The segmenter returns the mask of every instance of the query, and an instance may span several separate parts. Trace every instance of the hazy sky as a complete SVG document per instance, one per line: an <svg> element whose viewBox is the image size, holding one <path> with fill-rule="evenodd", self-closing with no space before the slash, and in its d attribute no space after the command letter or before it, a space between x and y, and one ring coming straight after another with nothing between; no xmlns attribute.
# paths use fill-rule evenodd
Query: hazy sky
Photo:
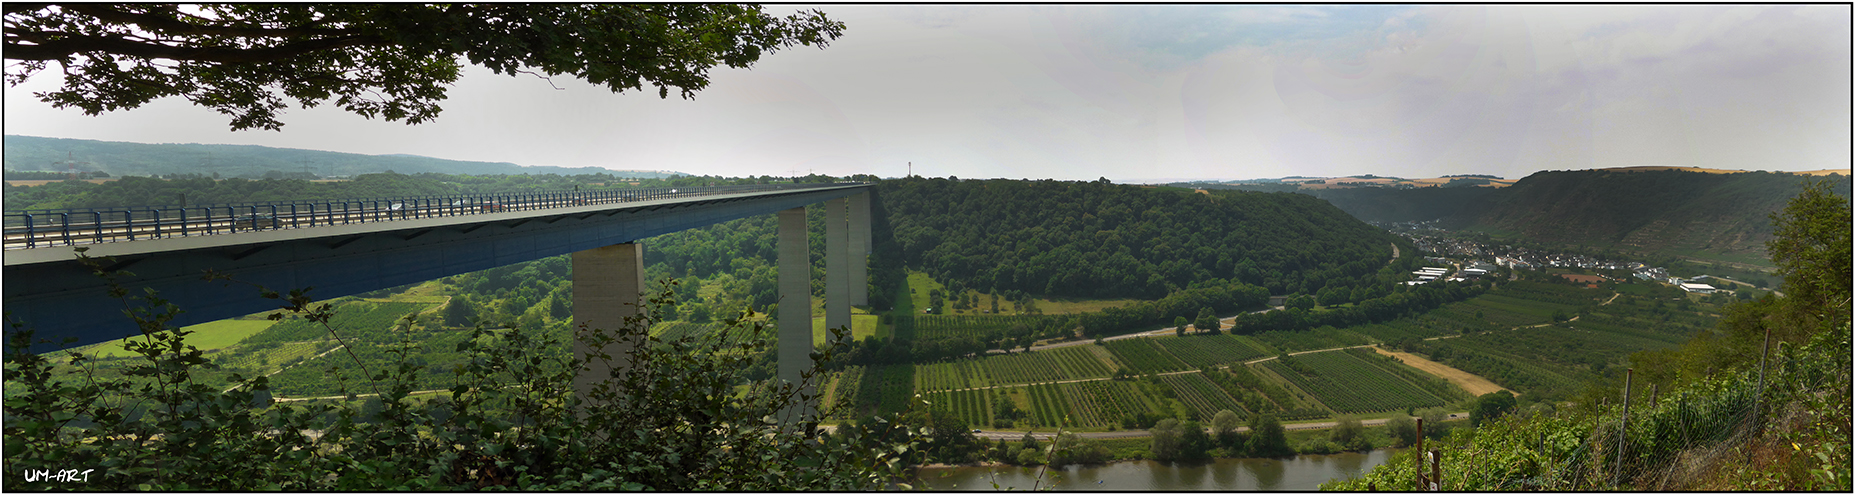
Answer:
<svg viewBox="0 0 1855 495"><path fill-rule="evenodd" d="M1119 182L1372 174L1411 177L1480 173L1516 178L1538 171L1645 165L1676 165L1755 170L1847 169L1851 162L1851 6L1604 5L1532 6L990 6L826 5L818 8L848 25L845 36L823 50L803 46L766 56L751 70L716 69L710 86L693 100L658 99L654 89L621 95L563 76L548 82L532 76L507 77L473 67L452 89L436 122L419 125L373 121L329 107L287 112L283 131L229 131L225 117L177 98L95 117L49 107L30 95L58 82L56 65L25 85L5 88L5 133L112 141L247 144L373 154L403 154L523 164L679 171L707 175L870 174L898 178L912 161L915 174L931 176L1080 179L1103 177ZM782 15L801 7L773 6Z"/></svg>

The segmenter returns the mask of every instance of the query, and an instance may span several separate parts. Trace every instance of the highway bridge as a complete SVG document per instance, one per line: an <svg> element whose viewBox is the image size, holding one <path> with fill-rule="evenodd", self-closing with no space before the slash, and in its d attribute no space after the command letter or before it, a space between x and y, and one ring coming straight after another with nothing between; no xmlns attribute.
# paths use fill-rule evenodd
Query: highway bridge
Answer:
<svg viewBox="0 0 1855 495"><path fill-rule="evenodd" d="M634 240L763 214L779 214L779 295L782 301L809 301L811 282L805 209L822 202L826 211L826 325L832 328L849 325L850 306L867 304L866 259L869 247L869 183L826 183L610 190L136 208L7 212L4 217L4 305L8 326L23 325L58 343L35 346L41 352L59 349L67 336L80 346L141 334L124 309L144 302L111 297L103 278L77 259L78 248L107 270L133 273L118 280L135 296L150 288L185 312L168 324L181 326L276 309L278 301L261 298L254 284L282 293L307 288L317 300L366 292L557 255L572 254L574 325L615 326L637 311L644 289L641 247ZM811 348L810 304L780 304L779 322L800 322L780 326L780 376L795 382ZM240 283L203 280L209 269Z"/></svg>

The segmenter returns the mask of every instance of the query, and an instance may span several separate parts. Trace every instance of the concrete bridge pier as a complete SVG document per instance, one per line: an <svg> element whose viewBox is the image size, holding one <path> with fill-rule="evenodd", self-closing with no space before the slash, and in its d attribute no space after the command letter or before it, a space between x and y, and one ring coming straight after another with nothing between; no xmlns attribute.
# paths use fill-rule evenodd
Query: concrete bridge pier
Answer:
<svg viewBox="0 0 1855 495"><path fill-rule="evenodd" d="M826 262L825 317L826 339L830 338L829 330L850 326L851 305L849 228L847 202L843 197L826 201Z"/></svg>
<svg viewBox="0 0 1855 495"><path fill-rule="evenodd" d="M849 197L849 274L850 304L854 306L868 306L867 257L871 250L872 241L870 224L869 193L863 192Z"/></svg>
<svg viewBox="0 0 1855 495"><path fill-rule="evenodd" d="M574 280L573 302L576 337L582 327L608 329L612 335L643 309L645 293L641 245L626 243L573 252L571 263ZM801 383L803 372L812 366L813 337L811 307L811 262L805 206L778 211L778 376L789 383ZM867 195L858 195L862 202L840 198L826 201L826 328L848 327L854 298L860 298L867 303L866 276L868 237ZM574 389L582 398L590 397L595 385L611 377L614 369L628 366L626 356L638 343L638 338L602 343L584 343L575 338L575 356L588 364L575 378ZM816 419L818 412L812 407L788 409L781 419L789 424ZM591 357L602 352L612 358L609 363ZM799 391L806 396L817 393L812 387Z"/></svg>
<svg viewBox="0 0 1855 495"><path fill-rule="evenodd" d="M574 347L575 356L587 364L577 375L574 381L575 392L584 401L590 398L595 385L611 377L612 367L619 367L621 372L629 363L628 353L639 343L637 338L606 342L601 346L580 341L581 329L606 329L606 335L616 337L629 318L639 314L643 307L645 285L643 275L642 246L635 243L623 243L574 252L571 256L571 271L573 278L573 330L576 336ZM590 357L601 352L610 357L610 361Z"/></svg>
<svg viewBox="0 0 1855 495"><path fill-rule="evenodd" d="M806 221L806 208L802 206L780 211L778 215L777 251L778 259L778 350L777 377L788 383L801 383L802 372L811 366L810 353L813 349L811 323L810 249ZM801 410L789 409L782 413L782 422L792 424L816 417L817 411L809 406ZM808 388L799 392L808 395L814 392Z"/></svg>

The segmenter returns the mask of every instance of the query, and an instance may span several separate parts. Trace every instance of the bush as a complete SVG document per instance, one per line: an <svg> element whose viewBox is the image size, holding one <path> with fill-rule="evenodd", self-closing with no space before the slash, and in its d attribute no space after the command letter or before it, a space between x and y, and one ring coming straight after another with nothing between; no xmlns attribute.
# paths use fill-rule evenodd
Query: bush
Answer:
<svg viewBox="0 0 1855 495"><path fill-rule="evenodd" d="M266 378L231 376L231 388L197 378L216 367L185 339L192 333L166 325L180 310L154 294L129 298L110 277L111 287L133 307L144 335L126 346L140 356L121 378L84 373L87 357L71 351L68 358L26 353L34 335L17 327L7 341L4 463L10 471L97 466L84 488L105 491L419 491L497 489L539 490L874 490L885 486L919 455L920 431L899 420L838 429L835 435L812 437L813 424L783 425L766 421L793 403L799 389L792 384L753 381L741 392L734 387L754 351L767 344L764 326L736 318L728 323L743 332L714 332L708 338L661 341L646 334L653 310L617 330L588 330L579 337L597 343L629 338L643 342L624 356L631 366L583 398L570 386L581 363L565 352L536 352L569 347L564 341L537 337L524 328L493 331L478 326L457 348L470 357L454 371L458 380L447 401L409 401L413 380L421 371L405 317L393 367L368 371L371 379L348 393L369 393L371 422L349 402L305 405L270 403ZM301 291L285 296L266 291L264 296L285 301L284 309L327 322L326 304L316 309ZM82 379L74 384L56 378L55 369L73 365ZM10 486L28 491L60 487L46 481ZM658 308L670 298L665 293L649 302Z"/></svg>

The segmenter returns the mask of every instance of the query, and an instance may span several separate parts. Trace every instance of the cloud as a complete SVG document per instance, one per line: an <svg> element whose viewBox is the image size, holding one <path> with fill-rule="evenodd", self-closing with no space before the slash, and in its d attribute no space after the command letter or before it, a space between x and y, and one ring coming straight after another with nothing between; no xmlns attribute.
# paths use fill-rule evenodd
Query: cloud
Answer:
<svg viewBox="0 0 1855 495"><path fill-rule="evenodd" d="M940 176L1139 180L1166 177L1235 178L1298 175L1429 175L1487 173L1518 178L1534 171L1657 163L1776 170L1846 167L1850 160L1850 27L1848 6L1503 5L1499 6L1071 6L917 6L833 5L820 8L850 28L826 50L799 46L765 57L750 70L716 69L710 86L692 100L660 99L652 92L618 95L575 79L497 76L473 67L453 89L439 120L420 126L366 120L328 107L289 111L285 132L226 132L223 116L173 99L95 118L49 108L25 94L57 82L49 76L6 90L8 133L147 142L214 142L551 165L681 170L698 174L750 175L803 173L903 175L912 161L917 173Z"/></svg>

